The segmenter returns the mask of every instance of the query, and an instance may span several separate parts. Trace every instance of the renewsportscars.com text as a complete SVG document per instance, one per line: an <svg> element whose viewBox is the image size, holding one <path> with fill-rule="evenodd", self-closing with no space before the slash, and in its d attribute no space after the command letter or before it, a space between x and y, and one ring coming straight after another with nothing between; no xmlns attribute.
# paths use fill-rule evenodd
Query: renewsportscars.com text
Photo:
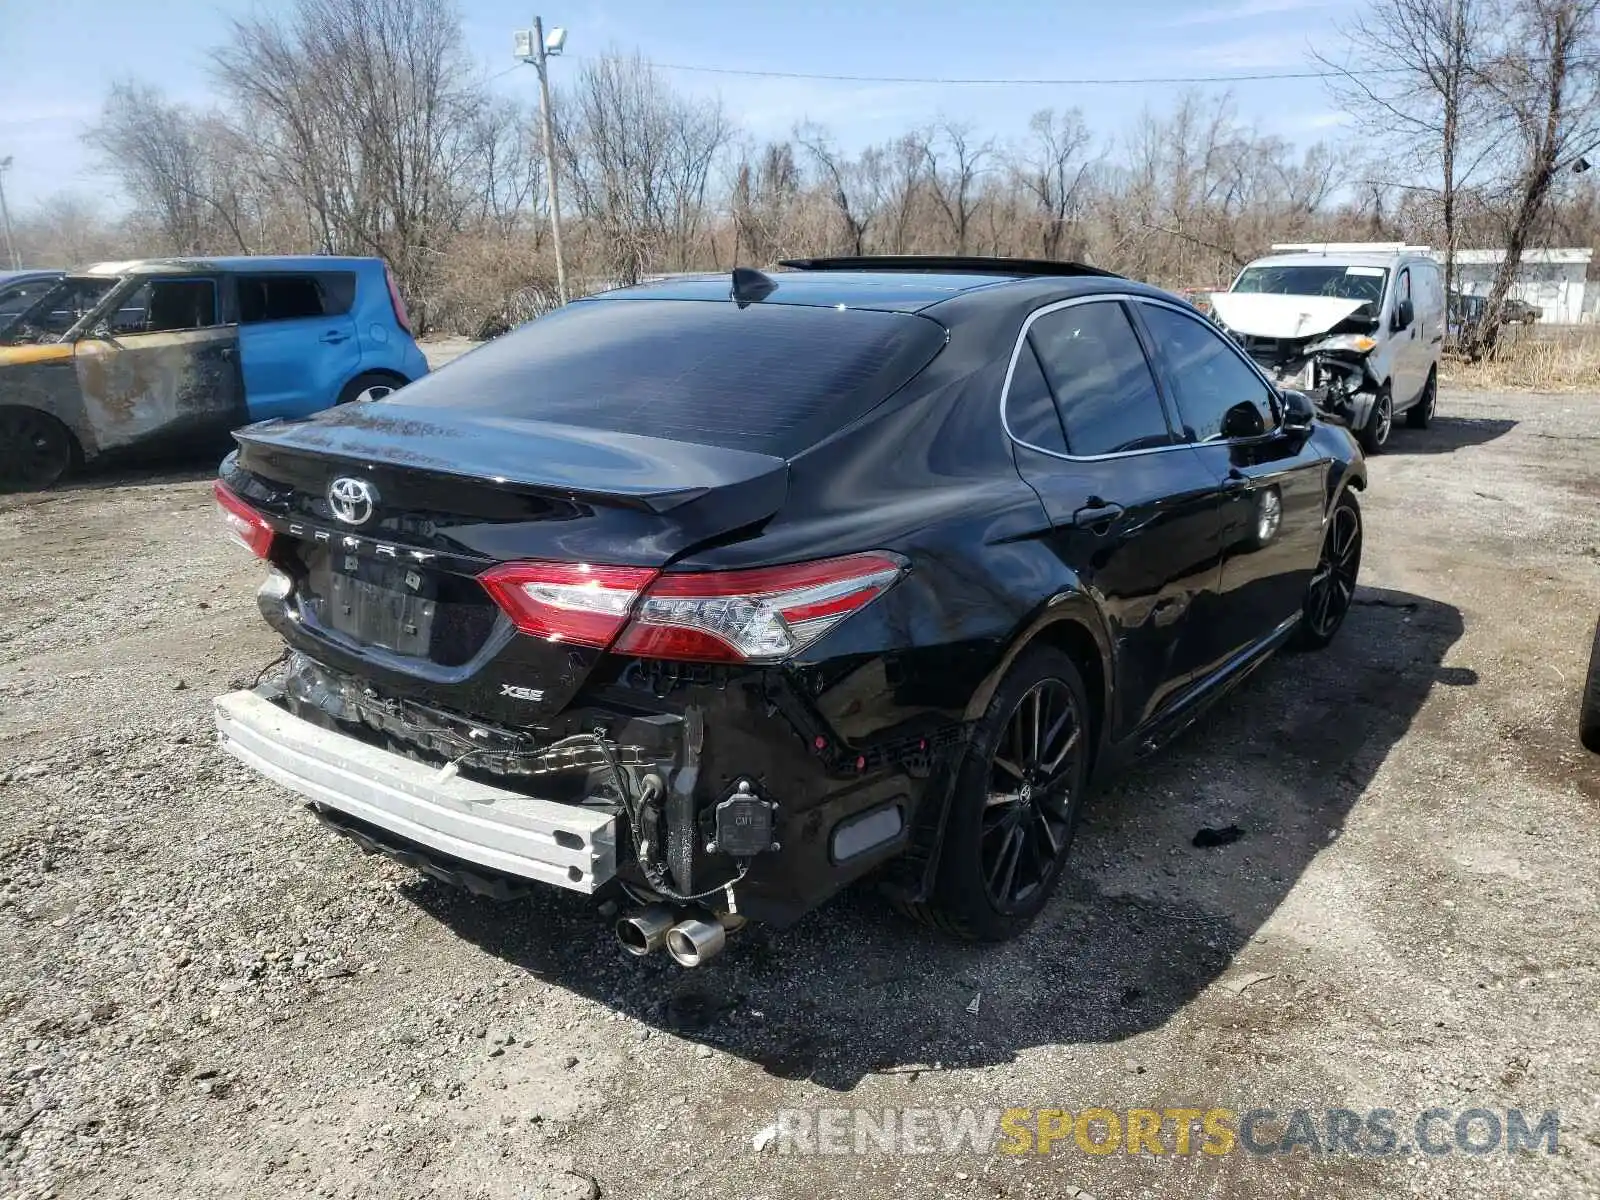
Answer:
<svg viewBox="0 0 1600 1200"><path fill-rule="evenodd" d="M1354 1156L1557 1153L1561 1120L1558 1111L1429 1108L1409 1115L1385 1108L1274 1109L1097 1107L1079 1109L989 1108L901 1109L826 1108L780 1110L774 1129L778 1153L837 1155L996 1153L1013 1156L1075 1153L1188 1156L1327 1154Z"/></svg>

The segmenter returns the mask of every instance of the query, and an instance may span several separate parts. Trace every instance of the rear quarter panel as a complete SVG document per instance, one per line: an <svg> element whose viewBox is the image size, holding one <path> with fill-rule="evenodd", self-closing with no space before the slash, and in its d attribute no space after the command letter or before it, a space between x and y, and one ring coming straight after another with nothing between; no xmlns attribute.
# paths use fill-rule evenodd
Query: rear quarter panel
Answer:
<svg viewBox="0 0 1600 1200"><path fill-rule="evenodd" d="M832 556L873 549L898 552L912 563L908 574L890 591L818 642L795 664L820 713L847 739L862 738L923 717L958 722L1013 649L1019 635L1059 617L1082 614L1070 606L1048 611L1079 590L1077 577L1040 536L1051 528L1037 496L1018 474L999 417L999 395L1019 315L972 340L978 352L950 345L921 375L898 394L825 443L791 461L789 494L778 516L756 534L688 556L682 565L718 569Z"/></svg>
<svg viewBox="0 0 1600 1200"><path fill-rule="evenodd" d="M427 361L414 339L397 322L389 295L382 263L364 265L357 273L357 289L352 311L361 350L360 372L379 371L393 373L410 382L428 373Z"/></svg>

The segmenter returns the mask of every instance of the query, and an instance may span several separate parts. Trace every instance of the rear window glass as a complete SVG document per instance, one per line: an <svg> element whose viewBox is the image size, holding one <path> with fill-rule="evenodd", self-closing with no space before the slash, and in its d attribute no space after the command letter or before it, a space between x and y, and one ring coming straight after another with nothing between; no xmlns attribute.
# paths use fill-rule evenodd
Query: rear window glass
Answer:
<svg viewBox="0 0 1600 1200"><path fill-rule="evenodd" d="M390 397L389 404L470 409L489 415L532 419L789 457L801 452L870 410L924 368L945 344L945 327L918 315L773 304L740 308L731 302L651 300L580 301L491 342Z"/></svg>
<svg viewBox="0 0 1600 1200"><path fill-rule="evenodd" d="M246 324L340 315L349 311L354 295L354 277L349 273L328 272L315 274L270 273L253 275L245 274L236 277L240 322Z"/></svg>

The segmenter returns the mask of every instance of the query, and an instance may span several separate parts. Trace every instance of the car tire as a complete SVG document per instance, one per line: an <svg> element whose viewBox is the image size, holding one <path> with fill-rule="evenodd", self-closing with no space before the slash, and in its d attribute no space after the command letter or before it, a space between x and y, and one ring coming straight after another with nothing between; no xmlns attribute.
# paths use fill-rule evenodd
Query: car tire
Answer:
<svg viewBox="0 0 1600 1200"><path fill-rule="evenodd" d="M45 490L58 482L71 470L78 458L78 447L72 432L56 418L40 410L22 407L0 407L0 493L35 491Z"/></svg>
<svg viewBox="0 0 1600 1200"><path fill-rule="evenodd" d="M1084 799L1095 726L1082 675L1070 657L1055 649L1040 646L1026 649L997 688L958 765L931 901L903 906L910 915L952 936L973 941L1000 942L1021 934L1045 906L1062 877ZM1035 720L1042 725L1036 737L1031 733Z"/></svg>
<svg viewBox="0 0 1600 1200"><path fill-rule="evenodd" d="M1436 369L1432 369L1422 394L1405 414L1407 426L1413 429L1427 429L1435 413L1437 402L1437 376Z"/></svg>
<svg viewBox="0 0 1600 1200"><path fill-rule="evenodd" d="M405 385L405 381L396 376L383 373L370 372L358 376L345 385L335 403L340 405L382 399Z"/></svg>
<svg viewBox="0 0 1600 1200"><path fill-rule="evenodd" d="M1600 623L1597 623L1580 712L1579 732L1582 745L1591 752L1600 753Z"/></svg>
<svg viewBox="0 0 1600 1200"><path fill-rule="evenodd" d="M1321 649L1331 643L1344 621L1352 604L1359 575L1363 530L1360 508L1354 496L1347 491L1340 498L1329 517L1318 562L1307 587L1295 640L1296 647L1305 650Z"/></svg>
<svg viewBox="0 0 1600 1200"><path fill-rule="evenodd" d="M1377 392L1366 422L1357 435L1358 442L1364 453L1370 456L1379 453L1388 439L1393 424L1392 395L1390 385L1385 382Z"/></svg>

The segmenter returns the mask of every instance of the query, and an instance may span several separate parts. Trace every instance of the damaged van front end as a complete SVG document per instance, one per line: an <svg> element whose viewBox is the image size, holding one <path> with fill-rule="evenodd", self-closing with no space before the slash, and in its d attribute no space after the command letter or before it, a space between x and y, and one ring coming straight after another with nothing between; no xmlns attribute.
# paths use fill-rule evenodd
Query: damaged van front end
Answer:
<svg viewBox="0 0 1600 1200"><path fill-rule="evenodd" d="M1322 417L1357 430L1365 425L1384 377L1375 355L1382 343L1375 335L1381 326L1370 302L1351 299L1257 293L1222 292L1211 295L1216 320L1231 333L1255 362L1278 384L1310 396Z"/></svg>

